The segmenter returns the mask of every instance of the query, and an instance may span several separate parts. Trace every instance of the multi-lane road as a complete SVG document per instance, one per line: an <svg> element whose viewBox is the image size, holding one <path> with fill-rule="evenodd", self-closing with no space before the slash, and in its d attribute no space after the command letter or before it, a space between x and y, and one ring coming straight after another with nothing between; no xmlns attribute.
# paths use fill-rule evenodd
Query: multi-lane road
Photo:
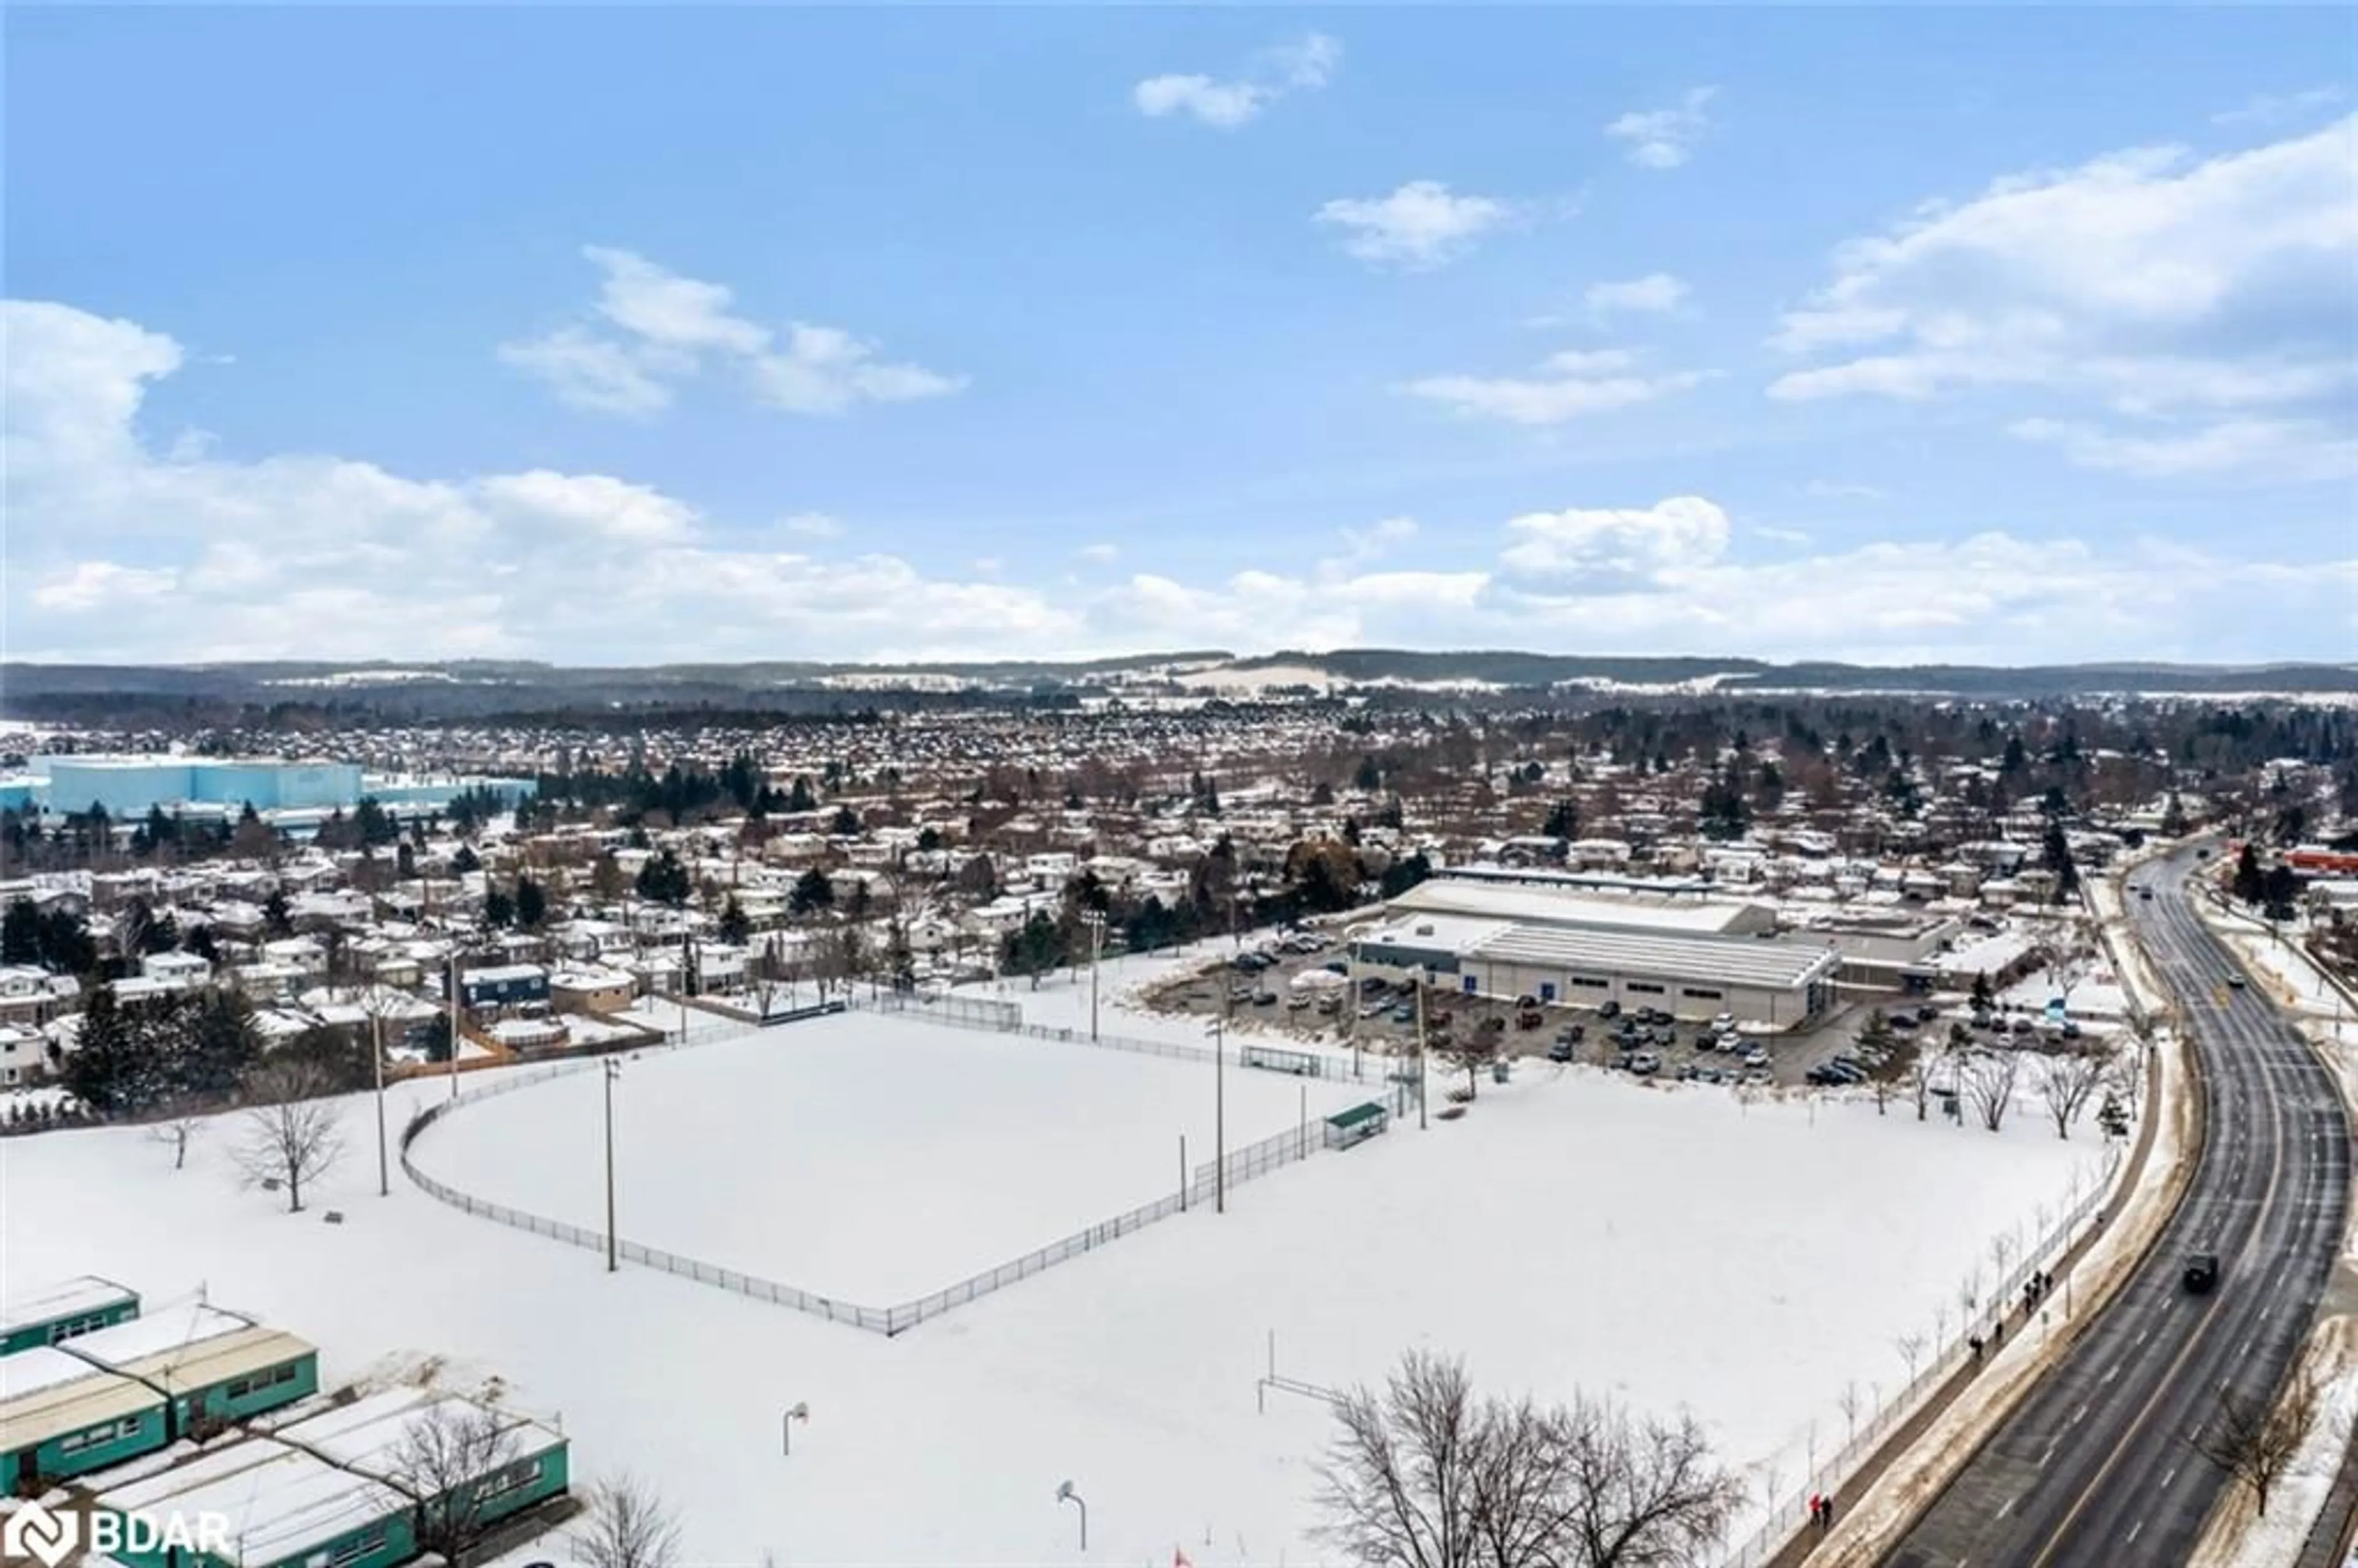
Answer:
<svg viewBox="0 0 2358 1568"><path fill-rule="evenodd" d="M2272 1397L2306 1335L2341 1247L2351 1172L2351 1134L2334 1081L2259 987L2229 988L2242 966L2195 914L2189 881L2197 862L2182 852L2134 877L2155 895L2129 902L2143 947L2179 1004L2204 1099L2206 1130L2185 1196L2154 1249L2105 1308L1952 1481L1885 1561L1887 1568L2180 1568L2228 1480L2187 1441L2218 1410L2222 1387L2246 1397ZM2213 1293L2189 1295L2180 1281L2186 1256L2215 1251L2223 1273Z"/></svg>

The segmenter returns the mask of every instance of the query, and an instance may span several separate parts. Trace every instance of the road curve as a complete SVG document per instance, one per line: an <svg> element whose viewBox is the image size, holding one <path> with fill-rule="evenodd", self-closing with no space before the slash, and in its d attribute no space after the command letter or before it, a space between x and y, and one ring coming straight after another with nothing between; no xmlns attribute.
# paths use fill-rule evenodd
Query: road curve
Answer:
<svg viewBox="0 0 2358 1568"><path fill-rule="evenodd" d="M2215 1410L2223 1385L2248 1396L2273 1396L2309 1330L2341 1245L2350 1174L2351 1134L2337 1089L2322 1065L2259 987L2230 990L2224 982L2242 967L2195 914L2188 882L2195 862L2182 851L2140 873L2155 897L2128 903L2151 965L2180 1002L2206 1107L2204 1135L2185 1195L2155 1247L2108 1305L2000 1425L1885 1559L1887 1568L2174 1568L2186 1563L2226 1479L2186 1441ZM2213 1294L2191 1297L2180 1283L2183 1257L2205 1249L2220 1255L2223 1277Z"/></svg>

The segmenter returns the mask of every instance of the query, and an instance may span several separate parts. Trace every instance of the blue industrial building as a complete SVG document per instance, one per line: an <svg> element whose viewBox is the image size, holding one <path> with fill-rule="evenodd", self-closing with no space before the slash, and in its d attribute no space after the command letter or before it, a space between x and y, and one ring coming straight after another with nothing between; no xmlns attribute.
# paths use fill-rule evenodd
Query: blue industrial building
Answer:
<svg viewBox="0 0 2358 1568"><path fill-rule="evenodd" d="M366 777L359 763L259 757L224 758L175 755L56 755L32 759L29 776L0 781L0 807L73 816L100 806L115 821L136 820L154 809L210 817L236 813L250 805L261 813L319 817L338 809L349 812L370 797L398 816L438 812L468 790L487 789L510 808L536 791L531 779L477 777L434 779Z"/></svg>

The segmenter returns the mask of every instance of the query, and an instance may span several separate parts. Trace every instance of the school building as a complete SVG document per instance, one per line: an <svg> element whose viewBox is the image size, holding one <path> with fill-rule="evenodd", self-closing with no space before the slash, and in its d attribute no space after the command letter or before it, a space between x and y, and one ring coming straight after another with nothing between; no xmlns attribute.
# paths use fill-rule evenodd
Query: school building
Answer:
<svg viewBox="0 0 2358 1568"><path fill-rule="evenodd" d="M46 1346L137 1317L140 1307L139 1294L128 1288L94 1275L12 1291L0 1304L0 1357L33 1347Z"/></svg>

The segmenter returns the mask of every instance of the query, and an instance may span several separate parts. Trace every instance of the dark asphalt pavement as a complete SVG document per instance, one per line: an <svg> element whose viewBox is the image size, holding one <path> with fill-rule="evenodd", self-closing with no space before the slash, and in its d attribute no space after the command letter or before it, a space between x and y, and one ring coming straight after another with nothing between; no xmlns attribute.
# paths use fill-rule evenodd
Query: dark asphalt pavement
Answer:
<svg viewBox="0 0 2358 1568"><path fill-rule="evenodd" d="M2179 854L2138 875L2156 896L2128 904L2148 957L2178 1000L2191 1039L2195 1076L2206 1097L2205 1132L2189 1190L2157 1246L2109 1305L1996 1432L1886 1559L1887 1568L2180 1568L2227 1480L2187 1439L2215 1413L2222 1386L2250 1396L2273 1396L2309 1327L2341 1243L2351 1169L2351 1133L2332 1079L2259 986L2228 990L2224 980L2242 967L2192 911L2187 881L2195 861ZM2180 1280L2185 1257L2200 1250L2219 1254L2223 1279L2211 1295L2189 1295Z"/></svg>

